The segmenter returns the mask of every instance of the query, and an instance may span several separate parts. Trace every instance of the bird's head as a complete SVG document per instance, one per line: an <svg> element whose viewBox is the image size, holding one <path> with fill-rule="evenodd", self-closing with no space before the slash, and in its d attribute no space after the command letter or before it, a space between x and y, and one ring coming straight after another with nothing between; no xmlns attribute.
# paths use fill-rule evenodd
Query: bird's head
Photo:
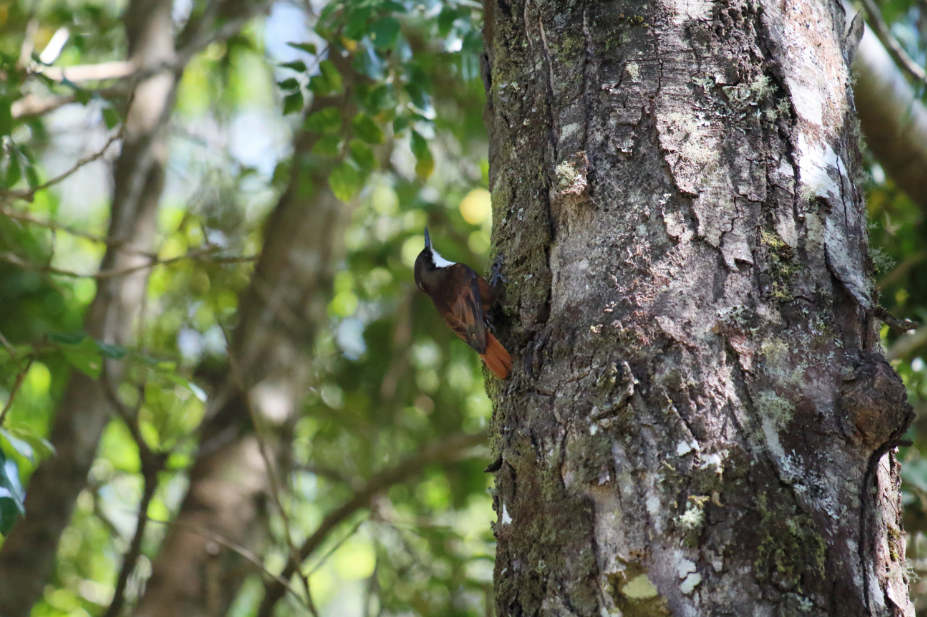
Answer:
<svg viewBox="0 0 927 617"><path fill-rule="evenodd" d="M424 280L426 273L431 273L438 269L445 268L455 265L455 262L451 262L445 259L433 248L428 230L426 227L424 233L425 244L423 249L416 258L414 271L416 284L421 290L426 292Z"/></svg>

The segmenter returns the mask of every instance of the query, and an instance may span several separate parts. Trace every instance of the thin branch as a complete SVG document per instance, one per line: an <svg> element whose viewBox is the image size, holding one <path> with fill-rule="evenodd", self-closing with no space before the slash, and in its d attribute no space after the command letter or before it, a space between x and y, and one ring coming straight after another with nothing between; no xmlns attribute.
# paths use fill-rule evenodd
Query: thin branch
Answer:
<svg viewBox="0 0 927 617"><path fill-rule="evenodd" d="M861 0L869 19L869 23L877 37L899 67L915 80L921 83L927 83L927 72L912 59L891 33L889 27L884 20L878 7L873 0Z"/></svg>
<svg viewBox="0 0 927 617"><path fill-rule="evenodd" d="M413 476L421 472L428 463L449 462L460 459L466 450L483 442L489 434L485 430L475 434L459 434L445 440L425 447L416 454L395 466L374 475L364 487L358 490L339 507L328 514L321 522L316 530L300 547L299 556L303 561L319 549L331 531L359 510L368 507L375 496L394 485L407 481ZM271 617L276 603L286 590L281 586L270 583L265 586L265 593L257 613L258 617ZM280 575L284 580L288 580L296 573L291 561Z"/></svg>
<svg viewBox="0 0 927 617"><path fill-rule="evenodd" d="M150 522L171 526L175 526L188 529L229 549L240 555L248 561L267 577L274 580L284 591L288 592L302 603L302 598L297 591L291 587L288 581L266 569L263 564L262 560L246 548L208 529L192 524L175 521L160 520L147 516L145 518Z"/></svg>
<svg viewBox="0 0 927 617"><path fill-rule="evenodd" d="M0 206L0 214L8 218L46 228L55 231L59 231L94 242L104 244L108 246L120 246L123 242L87 232L47 219L38 218L26 212L6 207ZM148 254L139 251L135 251L141 254Z"/></svg>
<svg viewBox="0 0 927 617"><path fill-rule="evenodd" d="M38 29L39 23L35 17L31 17L27 23L23 42L21 46L19 58L17 62L17 67L21 69L26 67L31 60L32 54L34 50L34 40Z"/></svg>
<svg viewBox="0 0 927 617"><path fill-rule="evenodd" d="M81 159L72 167L50 180L27 191L15 191L3 190L0 194L9 199L20 199L28 201L32 201L36 193L49 188L54 185L59 183L71 176L84 166L97 160L104 156L110 145L123 137L123 131L121 130L113 135L99 151Z"/></svg>
<svg viewBox="0 0 927 617"><path fill-rule="evenodd" d="M125 602L125 593L129 579L136 566L141 553L143 539L148 520L147 515L150 504L159 485L159 473L164 470L168 457L167 452L153 452L142 435L138 420L138 414L144 402L144 388L139 385L137 402L135 408L131 409L121 401L108 371L104 371L101 381L108 399L116 412L124 422L137 446L143 482L143 492L139 505L136 529L129 547L123 557L123 562L118 576L112 601L102 617L118 617Z"/></svg>
<svg viewBox="0 0 927 617"><path fill-rule="evenodd" d="M0 414L0 426L2 426L7 415L12 407L17 394L29 370L34 359L34 357L30 357L26 365L17 375L14 385L10 392L9 397Z"/></svg>
<svg viewBox="0 0 927 617"><path fill-rule="evenodd" d="M923 326L909 334L901 336L888 348L885 355L887 360L905 359L922 347L927 343L927 326Z"/></svg>
<svg viewBox="0 0 927 617"><path fill-rule="evenodd" d="M0 342L4 347L13 360L18 365L20 364L19 360L16 355L15 349L13 347L2 333L0 331Z"/></svg>
<svg viewBox="0 0 927 617"><path fill-rule="evenodd" d="M34 66L29 69L30 74L41 75L49 80L61 83L65 78L72 83L119 80L110 87L93 90L96 95L106 98L125 94L132 90L132 85L162 72L177 72L187 65L194 56L210 44L230 38L239 32L242 26L261 10L268 3L264 2L256 2L246 13L235 19L230 20L210 35L193 37L189 43L178 50L175 59L140 69L131 61L116 61L87 65L75 65L64 67L52 67ZM59 96L43 97L28 95L14 102L12 106L12 117L18 119L39 116L76 101L77 97L73 92Z"/></svg>
<svg viewBox="0 0 927 617"><path fill-rule="evenodd" d="M136 63L128 60L114 61L85 65L74 65L62 67L37 65L31 69L30 74L38 74L57 82L62 82L66 80L73 83L78 83L90 81L102 81L116 79L120 79L131 76L137 71Z"/></svg>
<svg viewBox="0 0 927 617"><path fill-rule="evenodd" d="M280 515L283 524L285 540L289 551L290 563L301 580L306 596L306 607L314 617L318 617L318 612L313 601L308 578L302 571L300 565L301 561L293 539L289 518L280 498L280 481L276 470L276 466L268 452L263 432L263 425L253 403L251 392L246 383L235 358L233 353L229 353L229 362L232 379L243 394L247 410L254 426L254 430L260 453L264 463L270 487L270 495ZM223 328L227 349L232 350L231 339Z"/></svg>
<svg viewBox="0 0 927 617"><path fill-rule="evenodd" d="M310 576L319 570L325 563L347 540L351 538L368 519L365 518L360 520L337 542L326 552L309 572L307 576Z"/></svg>
<svg viewBox="0 0 927 617"><path fill-rule="evenodd" d="M891 314L888 310L881 306L877 306L873 311L873 315L878 319L892 328L901 332L905 332L913 330L919 327L917 323L909 319L899 318Z"/></svg>
<svg viewBox="0 0 927 617"><path fill-rule="evenodd" d="M123 557L123 562L118 576L113 598L103 617L117 617L120 613L125 602L125 593L130 576L135 569L141 553L143 539L148 520L147 513L151 502L158 487L158 474L163 468L163 463L166 459L166 455L142 456L143 494L139 504L137 524L135 532L129 547ZM149 463L145 464L145 458L149 458Z"/></svg>
<svg viewBox="0 0 927 617"><path fill-rule="evenodd" d="M896 283L906 276L911 269L927 257L927 251L921 251L907 257L890 272L877 281L877 286L880 290L888 287Z"/></svg>
<svg viewBox="0 0 927 617"><path fill-rule="evenodd" d="M213 245L206 246L168 259L157 259L151 258L145 263L91 273L79 273L51 266L37 264L24 259L11 252L0 252L0 261L4 261L28 270L71 278L88 278L98 280L106 280L126 276L136 272L156 267L169 265L186 260L193 260L221 264L250 262L257 259L258 255L246 256L222 256L208 257L221 249Z"/></svg>

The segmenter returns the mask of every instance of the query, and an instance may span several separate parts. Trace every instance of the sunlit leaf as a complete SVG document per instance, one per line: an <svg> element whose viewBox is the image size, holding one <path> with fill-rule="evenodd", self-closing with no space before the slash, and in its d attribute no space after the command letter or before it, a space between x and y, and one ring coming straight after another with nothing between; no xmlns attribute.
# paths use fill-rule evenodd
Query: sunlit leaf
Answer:
<svg viewBox="0 0 927 617"><path fill-rule="evenodd" d="M207 401L208 395L200 386L178 374L168 374L167 377L175 383L191 391L197 399L203 402Z"/></svg>
<svg viewBox="0 0 927 617"><path fill-rule="evenodd" d="M340 156L342 139L339 135L324 135L319 138L312 149L312 153L320 156L331 157Z"/></svg>
<svg viewBox="0 0 927 617"><path fill-rule="evenodd" d="M329 176L329 183L330 187L337 198L346 202L352 199L360 189L363 183L363 178L361 172L348 162L344 162L333 169Z"/></svg>
<svg viewBox="0 0 927 617"><path fill-rule="evenodd" d="M111 130L117 126L121 120L117 111L111 107L104 107L102 111L102 116L105 124L107 128Z"/></svg>
<svg viewBox="0 0 927 617"><path fill-rule="evenodd" d="M382 50L387 49L393 46L400 32L400 24L398 20L392 17L384 17L371 24L369 31L370 36L373 41L376 48Z"/></svg>
<svg viewBox="0 0 927 617"><path fill-rule="evenodd" d="M377 159L371 147L365 143L356 139L352 139L349 143L349 148L352 160L357 163L358 167L363 170L369 172L376 168L377 164Z"/></svg>
<svg viewBox="0 0 927 617"><path fill-rule="evenodd" d="M319 66L320 74L313 76L310 80L309 88L318 95L336 94L342 91L342 77L333 63L329 59L321 62Z"/></svg>
<svg viewBox="0 0 927 617"><path fill-rule="evenodd" d="M423 179L427 179L432 173L434 169L435 163L433 156L423 136L416 131L413 130L411 134L411 148L417 160L415 168L416 174Z"/></svg>
<svg viewBox="0 0 927 617"><path fill-rule="evenodd" d="M303 107L304 102L302 93L299 90L285 96L284 99L283 113L284 115L301 112Z"/></svg>
<svg viewBox="0 0 927 617"><path fill-rule="evenodd" d="M32 449L36 462L43 460L56 454L56 450L51 442L27 427L18 425L11 425L4 428L5 431L21 441L25 441Z"/></svg>
<svg viewBox="0 0 927 617"><path fill-rule="evenodd" d="M287 91L293 90L297 90L300 88L300 84L298 80L294 78L287 78L277 83L278 87L282 90Z"/></svg>
<svg viewBox="0 0 927 617"><path fill-rule="evenodd" d="M308 53L312 55L317 55L317 48L315 44L311 43L300 43L288 42L287 45L291 47Z"/></svg>
<svg viewBox="0 0 927 617"><path fill-rule="evenodd" d="M342 118L340 109L332 107L327 107L308 116L304 124L306 130L313 131L325 134L336 133L341 127Z"/></svg>
<svg viewBox="0 0 927 617"><path fill-rule="evenodd" d="M307 68L306 64L301 60L294 60L296 61L287 62L279 64L280 67L290 69L299 72L306 72Z"/></svg>
<svg viewBox="0 0 927 617"><path fill-rule="evenodd" d="M8 429L0 428L0 438L13 450L34 464L35 462L35 452L31 445L26 441L12 434Z"/></svg>
<svg viewBox="0 0 927 617"><path fill-rule="evenodd" d="M385 136L382 130L373 119L363 113L358 113L354 118L352 122L352 127L356 136L366 142L373 144L382 144L385 140Z"/></svg>

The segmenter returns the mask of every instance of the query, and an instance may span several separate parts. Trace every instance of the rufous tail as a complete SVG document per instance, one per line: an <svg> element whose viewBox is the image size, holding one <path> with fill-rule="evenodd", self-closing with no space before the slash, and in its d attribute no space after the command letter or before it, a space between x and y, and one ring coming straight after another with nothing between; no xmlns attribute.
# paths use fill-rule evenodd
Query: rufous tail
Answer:
<svg viewBox="0 0 927 617"><path fill-rule="evenodd" d="M482 359L490 370L500 379L504 379L508 376L512 369L512 361L508 352L501 344L491 333L487 333L486 353L480 355Z"/></svg>

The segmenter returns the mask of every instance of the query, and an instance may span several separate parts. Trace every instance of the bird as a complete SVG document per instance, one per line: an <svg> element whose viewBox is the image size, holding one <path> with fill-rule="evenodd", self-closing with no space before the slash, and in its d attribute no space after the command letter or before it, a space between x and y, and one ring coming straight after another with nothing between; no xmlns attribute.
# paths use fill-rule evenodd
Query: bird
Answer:
<svg viewBox="0 0 927 617"><path fill-rule="evenodd" d="M425 246L416 259L414 267L414 278L418 288L430 297L441 317L457 336L476 350L490 371L500 379L505 379L512 371L512 361L508 352L489 330L488 314L494 299L493 290L485 280L466 264L452 262L445 259L433 248L427 227L424 229Z"/></svg>

